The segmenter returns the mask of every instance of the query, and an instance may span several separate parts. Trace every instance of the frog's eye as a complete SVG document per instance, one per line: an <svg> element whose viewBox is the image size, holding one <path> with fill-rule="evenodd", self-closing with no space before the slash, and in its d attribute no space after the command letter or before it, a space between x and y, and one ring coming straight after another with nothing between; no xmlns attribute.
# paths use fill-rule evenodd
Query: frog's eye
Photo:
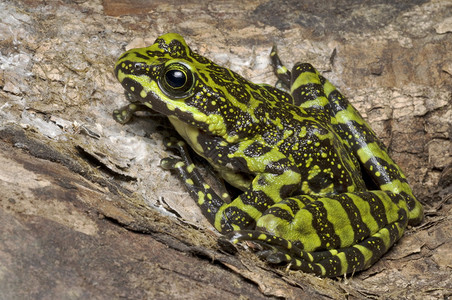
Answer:
<svg viewBox="0 0 452 300"><path fill-rule="evenodd" d="M170 85L172 88L177 89L183 87L186 82L187 79L185 73L179 70L170 70L165 73L165 79L168 85Z"/></svg>
<svg viewBox="0 0 452 300"><path fill-rule="evenodd" d="M167 66L163 69L161 78L160 82L160 86L163 92L170 96L175 97L185 97L192 87L194 81L192 72L189 68L182 64L178 63L174 63Z"/></svg>

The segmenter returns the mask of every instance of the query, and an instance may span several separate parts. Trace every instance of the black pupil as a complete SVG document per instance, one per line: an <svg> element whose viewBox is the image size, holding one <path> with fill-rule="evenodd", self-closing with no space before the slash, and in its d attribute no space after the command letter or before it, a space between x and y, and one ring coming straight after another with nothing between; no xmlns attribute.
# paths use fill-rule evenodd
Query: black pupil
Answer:
<svg viewBox="0 0 452 300"><path fill-rule="evenodd" d="M174 88L179 88L183 86L186 82L186 77L184 73L182 71L178 70L169 70L165 75L166 80L169 85Z"/></svg>

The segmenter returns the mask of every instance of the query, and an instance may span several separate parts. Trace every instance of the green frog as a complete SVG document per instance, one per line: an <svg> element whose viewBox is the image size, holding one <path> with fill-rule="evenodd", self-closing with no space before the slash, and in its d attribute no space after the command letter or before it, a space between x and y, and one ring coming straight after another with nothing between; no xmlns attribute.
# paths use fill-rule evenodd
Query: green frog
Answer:
<svg viewBox="0 0 452 300"><path fill-rule="evenodd" d="M115 75L124 88L130 104L113 112L116 121L125 124L137 110L150 109L166 116L184 141L168 140L167 147L179 149L181 159L167 158L161 161L162 168L176 170L189 192L211 224L230 242L252 241L262 246L261 257L271 264L288 264L291 268L325 277L334 277L363 270L375 263L402 235L409 224L419 224L423 218L423 208L415 198L400 167L389 157L387 149L357 111L339 91L309 63L297 63L290 72L281 62L274 47L269 55L279 82L278 88L265 84L256 84L192 51L180 35L170 32L157 38L154 44L146 48L132 49L121 55L115 66ZM236 197L230 197L227 187L213 188L206 182L188 154L188 146L210 163L219 178L241 191Z"/></svg>

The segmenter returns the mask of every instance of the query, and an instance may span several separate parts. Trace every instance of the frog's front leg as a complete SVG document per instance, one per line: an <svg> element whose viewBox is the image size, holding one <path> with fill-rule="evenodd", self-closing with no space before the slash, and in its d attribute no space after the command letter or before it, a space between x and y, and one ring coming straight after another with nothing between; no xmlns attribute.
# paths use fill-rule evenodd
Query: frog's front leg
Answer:
<svg viewBox="0 0 452 300"><path fill-rule="evenodd" d="M300 175L297 168L291 164L285 157L275 162L273 160L265 161L265 156L250 158L247 161L249 167L259 168L261 172L257 174L246 191L229 203L223 200L228 197L221 197L207 184L203 181L199 172L191 160L186 151L181 152L183 159L179 160L171 158L163 159L161 163L162 167L166 169L173 169L177 170L190 194L197 202L204 215L217 230L222 233L227 233L232 231L248 229L254 229L257 221L262 215L266 211L273 205L300 188ZM272 156L268 155L268 160Z"/></svg>
<svg viewBox="0 0 452 300"><path fill-rule="evenodd" d="M151 110L150 108L143 103L135 100L133 96L129 93L128 92L124 92L125 98L130 102L129 104L122 107L113 111L113 119L119 123L121 124L125 124L129 122L132 118L135 112L140 111L147 111Z"/></svg>

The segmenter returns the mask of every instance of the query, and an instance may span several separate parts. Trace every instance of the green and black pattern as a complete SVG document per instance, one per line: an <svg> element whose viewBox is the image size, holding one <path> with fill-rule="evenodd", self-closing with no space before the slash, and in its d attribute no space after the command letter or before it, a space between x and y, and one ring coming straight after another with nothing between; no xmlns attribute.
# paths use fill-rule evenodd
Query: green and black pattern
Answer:
<svg viewBox="0 0 452 300"><path fill-rule="evenodd" d="M115 74L125 89L131 104L113 113L119 123L127 123L135 111L148 108L167 116L186 143L198 154L206 159L224 180L244 192L230 202L226 189L214 190L204 180L187 154L187 145L181 141L169 141L168 146L179 150L183 159L163 159L163 168L177 170L190 193L210 222L233 243L249 240L262 244L265 250L259 254L272 264L289 263L290 267L321 276L333 277L366 269L378 260L403 234L408 224L419 224L423 217L422 206L414 197L403 173L387 154L386 148L352 105L310 64L296 64L291 72L281 64L274 48L270 54L281 88L255 84L199 55L191 50L180 35L170 33L159 37L151 47L130 50L121 55L115 67Z"/></svg>

